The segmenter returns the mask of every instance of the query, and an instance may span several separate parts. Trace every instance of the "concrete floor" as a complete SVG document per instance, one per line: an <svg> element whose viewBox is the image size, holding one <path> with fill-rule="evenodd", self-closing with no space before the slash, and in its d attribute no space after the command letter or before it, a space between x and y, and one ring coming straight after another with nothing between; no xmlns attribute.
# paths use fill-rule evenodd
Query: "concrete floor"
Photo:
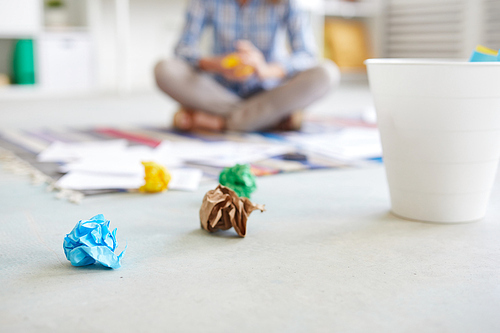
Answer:
<svg viewBox="0 0 500 333"><path fill-rule="evenodd" d="M55 97L35 98L36 94L24 94L4 95L0 94L0 128L23 128L45 126L59 126L78 125L83 126L101 124L143 124L148 125L162 123L168 124L171 120L171 116L177 107L174 101L158 91L152 92L134 93L119 96L106 94L93 96ZM313 115L336 114L348 114L358 112L373 104L366 82L362 81L344 83L338 91L334 91L308 108L308 112Z"/></svg>
<svg viewBox="0 0 500 333"><path fill-rule="evenodd" d="M500 283L500 180L495 184L487 216L484 220L475 223L448 225L412 222L396 218L389 213L389 198L383 166L365 169L319 171L260 178L253 202L266 204L267 212L251 214L246 239L237 238L232 231L209 234L199 228L198 210L204 193L214 186L206 183L195 193L168 192L156 195L117 194L86 198L80 206L57 200L41 186L32 186L26 178L0 171L0 331L5 332L166 332L500 332ZM156 93L122 98L104 97L91 99L0 102L0 127L86 124L153 123L166 121L173 104ZM62 239L80 219L87 219L101 212L118 230L119 248L128 245L121 269L109 270L96 265L82 268L72 267L62 252ZM346 112L370 105L370 97L366 87L347 87L336 96L313 107L313 113Z"/></svg>

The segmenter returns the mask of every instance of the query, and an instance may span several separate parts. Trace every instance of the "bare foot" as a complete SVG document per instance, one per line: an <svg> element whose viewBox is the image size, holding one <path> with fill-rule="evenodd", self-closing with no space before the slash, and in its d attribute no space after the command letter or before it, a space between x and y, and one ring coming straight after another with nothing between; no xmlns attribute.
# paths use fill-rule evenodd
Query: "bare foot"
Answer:
<svg viewBox="0 0 500 333"><path fill-rule="evenodd" d="M194 111L183 108L181 108L174 116L173 124L176 128L184 131L203 130L207 130L216 132L220 132L224 130L225 124L225 120L223 117L210 114L205 112L199 111Z"/></svg>
<svg viewBox="0 0 500 333"><path fill-rule="evenodd" d="M192 111L189 111L183 108L182 108L174 114L173 122L173 126L178 129L184 131L188 131L192 129L193 125L193 119Z"/></svg>
<svg viewBox="0 0 500 333"><path fill-rule="evenodd" d="M225 120L223 117L214 115L199 111L195 111L192 118L193 122L193 129L201 129L219 132L223 131L225 126Z"/></svg>
<svg viewBox="0 0 500 333"><path fill-rule="evenodd" d="M303 111L296 111L291 114L285 118L273 128L272 129L272 130L283 131L297 131L301 129L303 121L303 117L304 117Z"/></svg>

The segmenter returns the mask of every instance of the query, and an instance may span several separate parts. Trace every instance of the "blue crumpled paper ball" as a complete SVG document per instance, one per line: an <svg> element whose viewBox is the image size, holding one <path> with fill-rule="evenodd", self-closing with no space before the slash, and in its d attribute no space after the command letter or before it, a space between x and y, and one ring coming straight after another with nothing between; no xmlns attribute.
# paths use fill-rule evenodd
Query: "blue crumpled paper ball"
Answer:
<svg viewBox="0 0 500 333"><path fill-rule="evenodd" d="M116 228L110 233L109 226L110 221L105 219L102 214L99 214L86 221L80 220L71 232L65 236L63 246L66 257L74 266L81 266L90 265L98 262L107 267L113 268L117 268L121 267L121 260L124 253L125 249L117 256L114 252L117 246L116 235Z"/></svg>

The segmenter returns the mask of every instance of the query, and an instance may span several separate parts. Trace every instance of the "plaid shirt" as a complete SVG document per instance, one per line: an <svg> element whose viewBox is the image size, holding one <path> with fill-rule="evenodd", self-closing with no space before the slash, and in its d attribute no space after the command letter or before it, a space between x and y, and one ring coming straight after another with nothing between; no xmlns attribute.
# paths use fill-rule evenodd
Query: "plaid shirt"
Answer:
<svg viewBox="0 0 500 333"><path fill-rule="evenodd" d="M197 66L200 58L199 40L204 29L210 25L213 29L213 55L224 55L235 51L235 41L240 40L249 40L263 53L268 63L281 63L288 76L312 67L316 64L316 48L313 34L305 13L299 9L295 0L284 0L275 5L270 4L268 0L250 0L245 6L240 6L237 0L190 0L184 29L179 42L175 50L176 55L190 62L193 66ZM280 84L280 80L269 80L262 82L255 77L243 83L229 82L220 76L216 76L217 80L229 89L242 97L248 96L262 89L270 89ZM285 35L286 30L291 51L287 51Z"/></svg>

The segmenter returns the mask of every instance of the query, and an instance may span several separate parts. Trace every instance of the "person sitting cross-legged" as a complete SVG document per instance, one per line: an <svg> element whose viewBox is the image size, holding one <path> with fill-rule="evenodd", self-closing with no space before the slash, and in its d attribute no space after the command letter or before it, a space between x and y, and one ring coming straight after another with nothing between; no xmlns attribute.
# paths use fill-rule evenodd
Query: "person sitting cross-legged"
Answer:
<svg viewBox="0 0 500 333"><path fill-rule="evenodd" d="M299 129L301 122L301 110L320 98L339 84L340 76L337 66L327 59L318 64L313 33L305 12L300 9L296 0L191 0L187 12L186 22L179 42L175 50L176 57L160 61L155 68L155 76L158 87L181 105L180 110L175 114L173 123L176 128L183 130L241 131L245 132L272 129ZM199 45L201 34L210 25L213 29L213 48L211 56L202 56ZM289 48L285 42L285 31L288 37Z"/></svg>

